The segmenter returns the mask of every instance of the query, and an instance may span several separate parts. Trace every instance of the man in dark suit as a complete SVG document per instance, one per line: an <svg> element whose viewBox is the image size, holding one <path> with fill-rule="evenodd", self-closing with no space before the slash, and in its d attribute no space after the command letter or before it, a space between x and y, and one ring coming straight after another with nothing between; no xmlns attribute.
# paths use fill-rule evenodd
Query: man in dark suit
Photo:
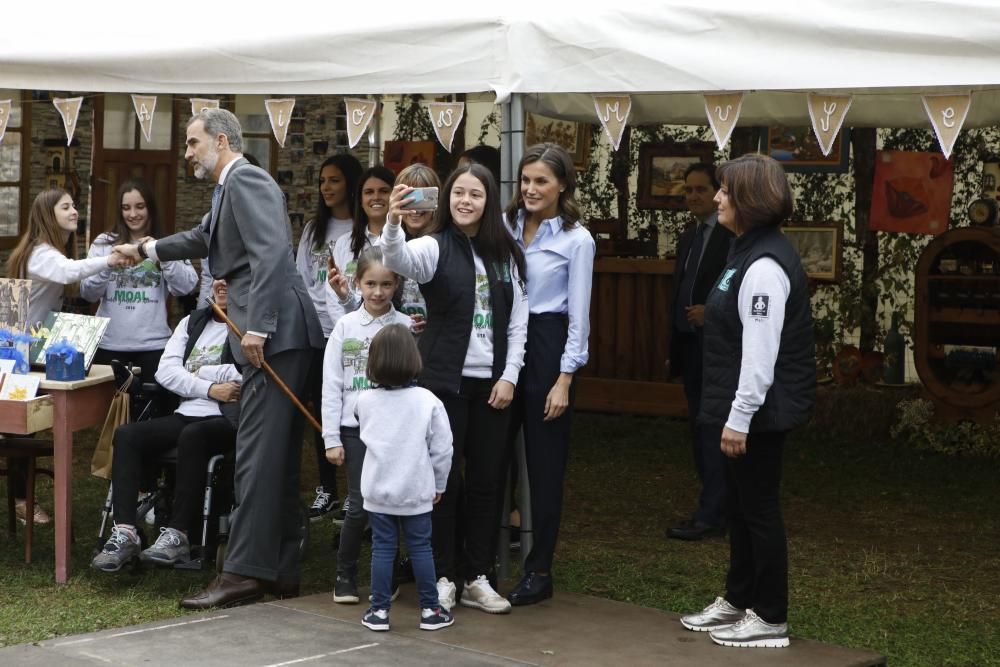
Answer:
<svg viewBox="0 0 1000 667"><path fill-rule="evenodd" d="M702 486L698 507L693 516L668 529L667 536L675 539L695 540L724 534L725 458L721 450L721 429L698 424L697 418L700 408L702 384L702 328L704 324L704 303L725 265L733 233L718 223L714 198L719 186L713 165L697 162L685 171L685 195L688 208L696 219L696 224L685 229L679 237L671 313L670 374L683 376L689 419L693 437L693 452L697 470Z"/></svg>
<svg viewBox="0 0 1000 667"><path fill-rule="evenodd" d="M299 456L302 448L303 416L261 368L264 359L299 398L306 397L313 348L322 348L324 341L317 314L294 262L286 206L281 190L267 172L250 164L242 157L242 132L237 118L227 110L203 109L187 125L185 159L194 166L196 177L216 181L210 216L196 228L161 239L141 242L136 246L120 246L125 253L160 260L208 257L213 276L228 281L228 316L244 335L241 341L232 334L230 340L236 363L243 368L241 415L237 434L235 482L236 502L223 572L203 591L180 601L184 608L200 609L252 602L268 592L280 595L296 595L299 583L300 504L299 495Z"/></svg>

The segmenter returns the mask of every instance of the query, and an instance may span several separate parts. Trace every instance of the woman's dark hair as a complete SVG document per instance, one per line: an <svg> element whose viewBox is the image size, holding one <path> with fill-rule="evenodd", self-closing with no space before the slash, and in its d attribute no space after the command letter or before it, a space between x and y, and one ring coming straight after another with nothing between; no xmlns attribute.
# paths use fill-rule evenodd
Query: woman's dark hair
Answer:
<svg viewBox="0 0 1000 667"><path fill-rule="evenodd" d="M747 231L768 226L777 226L791 215L795 202L783 167L771 157L759 154L747 154L718 166L717 176L733 210L738 230Z"/></svg>
<svg viewBox="0 0 1000 667"><path fill-rule="evenodd" d="M451 212L450 202L451 192L457 178L465 174L470 174L482 183L486 191L486 200L477 235L476 251L485 262L494 262L501 267L513 259L522 280L526 279L525 262L523 254L511 235L504 228L499 200L498 187L489 169L478 163L472 162L464 166L456 168L446 181L439 199L435 222L437 230L443 230L454 224Z"/></svg>
<svg viewBox="0 0 1000 667"><path fill-rule="evenodd" d="M463 152L459 157L482 165L488 168L499 186L501 176L501 155L498 149L490 145L480 144L469 149Z"/></svg>
<svg viewBox="0 0 1000 667"><path fill-rule="evenodd" d="M358 179L354 199L354 222L351 233L351 252L354 258L358 257L365 246L366 240L366 235L369 219L362 206L362 192L365 184L371 177L384 181L391 189L395 180L395 175L393 171L382 165L375 165L364 171Z"/></svg>
<svg viewBox="0 0 1000 667"><path fill-rule="evenodd" d="M116 202L118 207L117 218L113 229L107 232L109 244L127 241L130 237L130 231L125 222L121 209L121 203L124 195L132 191L137 191L145 202L149 225L147 235L157 239L162 235L159 223L158 209L153 192L144 181L137 179L131 179L124 182L118 190Z"/></svg>
<svg viewBox="0 0 1000 667"><path fill-rule="evenodd" d="M563 187L557 205L557 213L563 217L563 230L570 230L581 220L581 212L574 195L576 187L576 172L571 157L563 147L553 143L543 143L531 146L525 152L519 164L513 198L506 210L508 224L515 227L518 211L524 207L523 197L521 193L520 184L524 167L535 162L542 162L549 168Z"/></svg>
<svg viewBox="0 0 1000 667"><path fill-rule="evenodd" d="M408 385L418 377L422 369L422 361L413 335L405 325L396 323L385 326L374 336L369 347L366 374L371 383L384 387L403 387Z"/></svg>
<svg viewBox="0 0 1000 667"><path fill-rule="evenodd" d="M354 213L358 187L358 181L363 169L362 165L353 155L345 153L331 156L322 163L317 173L322 177L322 172L324 168L331 165L339 169L345 180L348 210ZM313 244L325 242L328 222L332 216L332 211L326 204L322 196L320 194L313 224Z"/></svg>
<svg viewBox="0 0 1000 667"><path fill-rule="evenodd" d="M690 165L684 170L684 181L691 173L704 173L709 179L711 184L716 191L721 187L717 177L715 165L703 162L698 162Z"/></svg>

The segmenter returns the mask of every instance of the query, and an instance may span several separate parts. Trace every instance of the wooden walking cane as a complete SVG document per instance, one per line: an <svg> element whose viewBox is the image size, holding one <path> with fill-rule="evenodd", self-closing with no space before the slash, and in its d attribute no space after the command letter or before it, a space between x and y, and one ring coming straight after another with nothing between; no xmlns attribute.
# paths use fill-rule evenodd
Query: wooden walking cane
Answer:
<svg viewBox="0 0 1000 667"><path fill-rule="evenodd" d="M307 419L315 429L322 433L323 427L299 400L294 393L280 378L267 362L262 359L261 366L269 374L272 379ZM225 311L216 304L213 298L208 300L216 315L222 318L235 335L241 340L244 334L238 328L228 317Z"/></svg>

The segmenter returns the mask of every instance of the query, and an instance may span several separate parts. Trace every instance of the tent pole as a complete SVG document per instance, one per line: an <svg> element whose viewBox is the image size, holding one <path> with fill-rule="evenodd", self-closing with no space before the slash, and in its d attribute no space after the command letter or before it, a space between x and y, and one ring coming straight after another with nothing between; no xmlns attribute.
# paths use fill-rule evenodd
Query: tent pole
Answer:
<svg viewBox="0 0 1000 667"><path fill-rule="evenodd" d="M380 156L381 134L381 122L382 118L381 107L381 96L377 95L373 97L376 102L376 113L369 126L368 138L369 142L368 165L370 167L381 163Z"/></svg>
<svg viewBox="0 0 1000 667"><path fill-rule="evenodd" d="M523 155L524 149L524 114L522 94L514 93L501 109L501 201L505 204L512 200L517 184L517 167ZM519 433L514 446L514 464L518 469L517 494L517 506L520 516L520 528L522 565L532 546L530 494L524 450L523 436ZM501 523L499 547L500 557L499 578L506 579L510 577L509 548L509 515L511 510L510 495L510 478L508 473L504 496L505 500Z"/></svg>

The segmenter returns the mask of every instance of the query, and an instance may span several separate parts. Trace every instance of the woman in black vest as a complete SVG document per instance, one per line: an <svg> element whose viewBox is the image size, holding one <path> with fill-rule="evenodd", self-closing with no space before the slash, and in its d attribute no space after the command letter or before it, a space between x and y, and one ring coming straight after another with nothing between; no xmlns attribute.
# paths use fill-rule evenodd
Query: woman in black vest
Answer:
<svg viewBox="0 0 1000 667"><path fill-rule="evenodd" d="M530 490L533 545L524 563L524 576L507 597L513 605L529 605L553 596L551 569L561 517L563 483L568 457L575 374L588 360L589 312L595 243L589 232L580 223L581 214L574 198L576 179L572 159L563 147L549 143L528 147L518 167L518 189L506 213L506 222L525 255L528 271L529 326L525 361L512 410L511 435L523 429L528 481Z"/></svg>
<svg viewBox="0 0 1000 667"><path fill-rule="evenodd" d="M452 429L454 454L447 490L433 511L433 544L441 605L450 610L456 601L456 524L459 502L462 508L463 568L464 593L461 604L491 613L509 613L511 604L495 591L489 580L493 569L501 508L501 492L510 458L506 435L511 400L523 361L528 311L523 283L524 257L503 225L497 185L488 169L476 163L456 169L444 185L436 215L438 232L406 242L400 221L413 188L403 185L394 187L389 207L389 219L381 237L386 267L419 283L427 306L427 325L418 342L424 366L419 382L439 396L446 408ZM464 489L461 464L464 458Z"/></svg>
<svg viewBox="0 0 1000 667"><path fill-rule="evenodd" d="M699 613L683 616L680 622L690 630L708 631L713 641L724 646L759 647L785 647L789 644L787 626L788 590L787 542L779 501L783 447L788 430L807 422L815 397L815 354L809 292L806 277L797 254L778 227L792 213L793 199L783 168L770 157L753 154L725 163L716 171L721 185L716 197L719 222L736 234L725 268L705 304L703 393L699 421L722 427L721 447L727 458L727 518L730 528L730 561L725 594Z"/></svg>

